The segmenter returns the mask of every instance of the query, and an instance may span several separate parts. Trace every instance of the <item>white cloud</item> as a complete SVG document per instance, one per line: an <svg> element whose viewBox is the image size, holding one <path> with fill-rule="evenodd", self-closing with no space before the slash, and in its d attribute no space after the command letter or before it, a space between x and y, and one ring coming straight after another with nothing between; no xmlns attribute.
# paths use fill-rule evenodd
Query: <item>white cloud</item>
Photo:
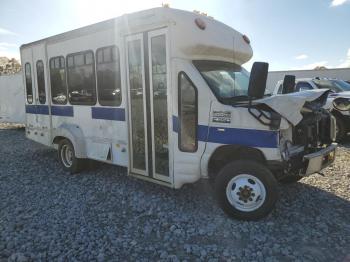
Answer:
<svg viewBox="0 0 350 262"><path fill-rule="evenodd" d="M19 45L10 43L4 42L0 42L0 50L8 50L10 48L18 48L18 46Z"/></svg>
<svg viewBox="0 0 350 262"><path fill-rule="evenodd" d="M345 4L345 3L350 1L350 0L332 0L331 5L332 7L339 6Z"/></svg>
<svg viewBox="0 0 350 262"><path fill-rule="evenodd" d="M336 67L341 68L350 67L350 47L347 52L347 56L346 57L341 64L340 64Z"/></svg>
<svg viewBox="0 0 350 262"><path fill-rule="evenodd" d="M300 60L307 59L308 57L309 56L305 54L301 54L297 56L296 55L295 59Z"/></svg>
<svg viewBox="0 0 350 262"><path fill-rule="evenodd" d="M11 31L4 28L1 28L0 26L0 35L13 35L13 36L17 35L17 34Z"/></svg>

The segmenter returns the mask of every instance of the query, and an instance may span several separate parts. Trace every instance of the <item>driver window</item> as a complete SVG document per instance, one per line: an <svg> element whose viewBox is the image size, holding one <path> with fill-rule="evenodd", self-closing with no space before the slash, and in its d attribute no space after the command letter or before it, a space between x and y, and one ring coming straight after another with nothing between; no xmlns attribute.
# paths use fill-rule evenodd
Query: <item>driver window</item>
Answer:
<svg viewBox="0 0 350 262"><path fill-rule="evenodd" d="M179 72L178 82L179 86L178 95L179 106L178 110L179 118L179 149L184 152L197 152L197 139L198 105L197 90L186 74L183 72Z"/></svg>

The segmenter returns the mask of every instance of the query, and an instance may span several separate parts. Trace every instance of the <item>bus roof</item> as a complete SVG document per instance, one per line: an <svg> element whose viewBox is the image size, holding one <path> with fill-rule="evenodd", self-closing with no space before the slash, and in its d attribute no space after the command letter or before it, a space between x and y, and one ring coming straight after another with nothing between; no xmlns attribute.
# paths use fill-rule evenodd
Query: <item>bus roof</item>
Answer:
<svg viewBox="0 0 350 262"><path fill-rule="evenodd" d="M159 7L124 15L111 19L53 36L30 43L22 45L21 49L44 43L48 44L60 42L101 31L113 29L118 35L123 36L133 34L167 26L171 28L171 56L181 58L194 60L198 59L209 60L218 60L222 61L233 62L240 65L248 61L252 56L252 49L249 43L245 41L242 34L228 26L212 18L197 13L164 7ZM199 22L206 27L201 29L197 22Z"/></svg>

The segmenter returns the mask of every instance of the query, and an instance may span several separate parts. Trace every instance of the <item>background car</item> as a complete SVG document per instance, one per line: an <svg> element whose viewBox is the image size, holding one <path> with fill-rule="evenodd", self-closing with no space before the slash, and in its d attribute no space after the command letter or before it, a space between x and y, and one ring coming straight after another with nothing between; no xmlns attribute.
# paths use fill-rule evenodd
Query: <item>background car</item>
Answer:
<svg viewBox="0 0 350 262"><path fill-rule="evenodd" d="M317 89L329 89L331 92L328 99L326 107L330 109L337 122L337 141L342 141L350 131L350 83L342 80L337 79L321 78L301 78L295 80L294 92L298 92L303 91ZM283 94L283 80L279 80L276 85L273 94Z"/></svg>

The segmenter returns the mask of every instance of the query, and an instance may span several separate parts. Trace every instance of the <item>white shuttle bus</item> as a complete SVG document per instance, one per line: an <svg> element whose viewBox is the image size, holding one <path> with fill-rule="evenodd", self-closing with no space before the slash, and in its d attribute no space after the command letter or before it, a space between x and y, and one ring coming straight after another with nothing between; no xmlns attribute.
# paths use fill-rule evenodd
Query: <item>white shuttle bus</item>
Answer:
<svg viewBox="0 0 350 262"><path fill-rule="evenodd" d="M92 159L116 165L127 167L129 175L177 189L184 185L207 177L213 183L218 202L226 213L235 218L249 220L255 220L266 216L273 208L277 198L277 181L288 183L295 182L304 176L319 172L334 161L336 145L332 143L334 136L334 120L321 108L327 97L327 91L321 90L298 94L264 97L268 67L267 63L255 63L250 75L240 66L252 57L252 50L248 38L230 27L211 18L195 13L162 7L130 14L20 46L26 97L26 136L34 141L58 149L58 156L64 169L73 173L83 170L86 159Z"/></svg>

